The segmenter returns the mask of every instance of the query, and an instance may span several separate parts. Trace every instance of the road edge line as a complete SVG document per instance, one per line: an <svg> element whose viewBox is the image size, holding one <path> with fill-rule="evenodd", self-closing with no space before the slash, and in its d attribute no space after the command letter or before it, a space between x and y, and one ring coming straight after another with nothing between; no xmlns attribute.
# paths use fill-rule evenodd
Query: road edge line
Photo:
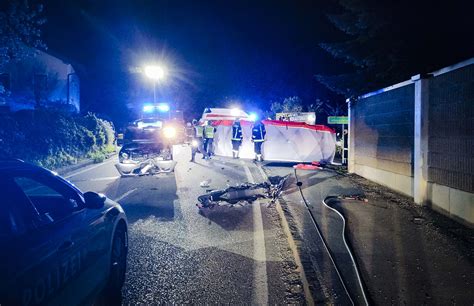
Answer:
<svg viewBox="0 0 474 306"><path fill-rule="evenodd" d="M126 197L138 190L138 188L133 188L135 189L132 189L126 192L117 198L113 200L116 202L118 202L122 200Z"/></svg>
<svg viewBox="0 0 474 306"><path fill-rule="evenodd" d="M75 169L80 171L73 171L72 173L66 174L61 175L63 178L68 179L83 173L90 171L99 167L110 163L114 161L114 160L115 159L111 158L107 160L97 164L93 164L85 167L86 168L81 169L82 168L77 169ZM82 170L78 170L80 169Z"/></svg>
<svg viewBox="0 0 474 306"><path fill-rule="evenodd" d="M254 302L258 305L268 305L269 296L268 285L267 262L265 240L262 214L259 200L256 200L252 206L254 233L254 259L256 262L256 266L254 272L254 284L256 289ZM246 175L250 183L255 183L255 180L248 166L241 159L241 163L244 169Z"/></svg>
<svg viewBox="0 0 474 306"><path fill-rule="evenodd" d="M287 237L287 241L292 252L294 260L300 275L301 280L303 284L303 290L305 294L305 300L308 305L315 305L314 301L306 275L301 259L299 251L290 229L289 225L282 207L280 201L276 198L275 204L276 210L280 218L281 224L284 232ZM263 178L267 181L269 181L267 174L262 170L261 166L257 166Z"/></svg>

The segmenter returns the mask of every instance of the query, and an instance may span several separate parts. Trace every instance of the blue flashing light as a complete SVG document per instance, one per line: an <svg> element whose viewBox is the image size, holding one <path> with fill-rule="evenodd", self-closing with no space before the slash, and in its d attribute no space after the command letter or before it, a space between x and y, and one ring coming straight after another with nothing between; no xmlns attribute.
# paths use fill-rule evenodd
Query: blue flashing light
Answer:
<svg viewBox="0 0 474 306"><path fill-rule="evenodd" d="M255 113L250 113L249 116L250 121L254 121L258 120L258 115Z"/></svg>
<svg viewBox="0 0 474 306"><path fill-rule="evenodd" d="M157 107L160 112L168 112L170 109L169 105L167 104L159 104Z"/></svg>
<svg viewBox="0 0 474 306"><path fill-rule="evenodd" d="M144 105L143 108L143 112L148 113L150 113L154 111L155 107L153 105L147 104L148 105Z"/></svg>

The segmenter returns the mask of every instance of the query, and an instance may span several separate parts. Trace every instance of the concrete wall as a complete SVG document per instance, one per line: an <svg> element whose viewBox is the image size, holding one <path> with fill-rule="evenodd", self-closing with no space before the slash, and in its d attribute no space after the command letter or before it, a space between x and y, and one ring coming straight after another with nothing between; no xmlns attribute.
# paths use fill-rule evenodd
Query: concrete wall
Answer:
<svg viewBox="0 0 474 306"><path fill-rule="evenodd" d="M413 197L416 203L427 205L471 227L474 225L474 58L469 60L440 70L428 75L418 75L408 81L361 96L357 101L351 101L349 109L349 172L356 173L378 183L385 185L399 192Z"/></svg>
<svg viewBox="0 0 474 306"><path fill-rule="evenodd" d="M428 180L435 183L448 186L469 192L474 192L474 71L474 65L470 65L451 72L434 77L429 80L429 133Z"/></svg>
<svg viewBox="0 0 474 306"><path fill-rule="evenodd" d="M412 195L412 182L413 174L412 155L413 151L414 87L412 81L389 90L385 90L380 93L363 96L356 102L351 104L351 128L356 131L353 138L352 153L354 157L354 172L383 185L387 185L396 190L407 195Z"/></svg>
<svg viewBox="0 0 474 306"><path fill-rule="evenodd" d="M427 173L426 203L435 209L462 221L474 223L474 62L463 67L447 72L435 72L433 77L429 78L428 136Z"/></svg>

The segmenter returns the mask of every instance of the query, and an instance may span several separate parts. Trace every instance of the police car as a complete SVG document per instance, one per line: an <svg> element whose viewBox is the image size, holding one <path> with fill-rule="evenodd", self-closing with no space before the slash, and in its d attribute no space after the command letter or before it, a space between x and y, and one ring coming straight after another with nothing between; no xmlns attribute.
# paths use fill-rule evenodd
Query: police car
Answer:
<svg viewBox="0 0 474 306"><path fill-rule="evenodd" d="M0 187L1 191L0 208L0 305L73 305L103 302L107 304L121 303L121 289L125 279L126 259L128 249L127 222L124 212L120 205L102 195L91 192L83 193L73 185L51 171L16 160L0 160Z"/></svg>

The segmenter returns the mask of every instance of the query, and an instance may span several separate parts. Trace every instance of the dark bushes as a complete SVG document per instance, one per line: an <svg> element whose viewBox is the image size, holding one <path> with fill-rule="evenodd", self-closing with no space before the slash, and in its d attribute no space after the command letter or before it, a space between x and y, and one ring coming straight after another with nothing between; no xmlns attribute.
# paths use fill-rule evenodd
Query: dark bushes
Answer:
<svg viewBox="0 0 474 306"><path fill-rule="evenodd" d="M88 157L100 161L106 153L114 151L114 129L111 123L96 117L93 113L85 116L73 116L48 110L31 110L0 115L0 158L17 158L49 168L55 168L74 163L79 159Z"/></svg>

